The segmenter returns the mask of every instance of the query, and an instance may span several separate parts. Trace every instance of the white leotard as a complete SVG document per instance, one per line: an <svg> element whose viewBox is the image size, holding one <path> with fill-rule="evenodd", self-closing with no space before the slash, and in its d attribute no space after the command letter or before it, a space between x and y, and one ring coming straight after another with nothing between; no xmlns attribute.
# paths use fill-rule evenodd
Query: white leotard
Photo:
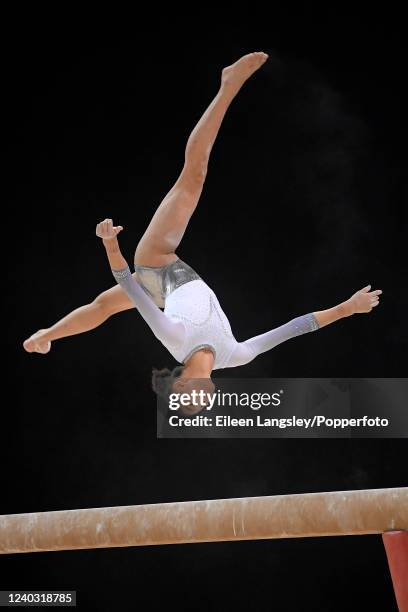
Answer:
<svg viewBox="0 0 408 612"><path fill-rule="evenodd" d="M112 270L114 277L132 300L140 313L155 335L179 363L184 363L193 353L201 348L208 347L213 351L215 359L213 369L218 369L243 365L253 360L256 356L293 337L318 329L319 325L313 313L300 316L277 328L243 342L237 342L232 333L229 322L213 290L201 279L188 282L177 288L166 298L164 312L151 299L131 274L129 266L121 270Z"/></svg>

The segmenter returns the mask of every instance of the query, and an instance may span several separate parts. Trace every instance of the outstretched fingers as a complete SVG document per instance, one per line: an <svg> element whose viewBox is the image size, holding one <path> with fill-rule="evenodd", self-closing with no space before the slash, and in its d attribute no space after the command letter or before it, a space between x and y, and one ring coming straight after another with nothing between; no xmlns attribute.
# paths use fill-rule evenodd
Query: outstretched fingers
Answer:
<svg viewBox="0 0 408 612"><path fill-rule="evenodd" d="M368 295L370 298L371 307L373 308L379 304L380 302L380 296L382 293L381 289L375 289L375 291L370 291L370 293Z"/></svg>
<svg viewBox="0 0 408 612"><path fill-rule="evenodd" d="M382 290L374 290L368 294L370 298L372 308L378 306L379 302L379 297L382 293Z"/></svg>
<svg viewBox="0 0 408 612"><path fill-rule="evenodd" d="M368 299L369 299L369 304L371 308L371 309L379 305L380 295L382 294L382 290L375 290L366 294Z"/></svg>

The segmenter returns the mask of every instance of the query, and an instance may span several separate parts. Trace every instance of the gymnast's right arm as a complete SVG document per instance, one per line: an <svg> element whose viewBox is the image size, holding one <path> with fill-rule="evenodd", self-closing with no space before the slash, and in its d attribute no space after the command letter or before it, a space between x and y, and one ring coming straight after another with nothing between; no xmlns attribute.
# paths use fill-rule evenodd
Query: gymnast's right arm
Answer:
<svg viewBox="0 0 408 612"><path fill-rule="evenodd" d="M136 308L159 340L167 346L177 347L183 342L185 330L183 324L180 322L173 321L167 317L146 293L132 275L125 259L121 253L118 241L116 236L123 230L122 226L113 226L112 219L107 219L96 226L96 235L102 239L110 265L112 273L117 282L123 289L134 303Z"/></svg>

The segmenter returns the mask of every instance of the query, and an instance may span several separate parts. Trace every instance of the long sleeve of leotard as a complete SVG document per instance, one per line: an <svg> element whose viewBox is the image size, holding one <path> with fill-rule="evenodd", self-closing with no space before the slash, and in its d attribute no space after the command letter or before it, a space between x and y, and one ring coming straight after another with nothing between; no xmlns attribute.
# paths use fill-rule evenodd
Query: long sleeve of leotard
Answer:
<svg viewBox="0 0 408 612"><path fill-rule="evenodd" d="M309 313L295 318L283 325L260 335L256 336L238 344L234 350L226 367L234 367L246 364L253 360L256 356L273 348L279 344L296 336L319 329L319 325L313 313Z"/></svg>
<svg viewBox="0 0 408 612"><path fill-rule="evenodd" d="M177 348L184 340L185 329L183 323L179 321L174 321L167 317L146 293L138 282L133 277L128 266L121 270L112 270L112 273L117 282L123 289L134 303L137 309L156 337L168 348L172 347Z"/></svg>

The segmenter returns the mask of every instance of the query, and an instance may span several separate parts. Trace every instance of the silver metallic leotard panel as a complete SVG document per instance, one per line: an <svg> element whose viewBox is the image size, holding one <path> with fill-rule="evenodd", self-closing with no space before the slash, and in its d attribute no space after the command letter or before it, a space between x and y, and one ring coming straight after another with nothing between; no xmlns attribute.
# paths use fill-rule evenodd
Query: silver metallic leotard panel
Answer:
<svg viewBox="0 0 408 612"><path fill-rule="evenodd" d="M193 280L199 280L200 276L187 264L179 259L165 266L161 267L151 267L135 264L135 273L136 279L158 307L164 308L166 298L176 289Z"/></svg>

